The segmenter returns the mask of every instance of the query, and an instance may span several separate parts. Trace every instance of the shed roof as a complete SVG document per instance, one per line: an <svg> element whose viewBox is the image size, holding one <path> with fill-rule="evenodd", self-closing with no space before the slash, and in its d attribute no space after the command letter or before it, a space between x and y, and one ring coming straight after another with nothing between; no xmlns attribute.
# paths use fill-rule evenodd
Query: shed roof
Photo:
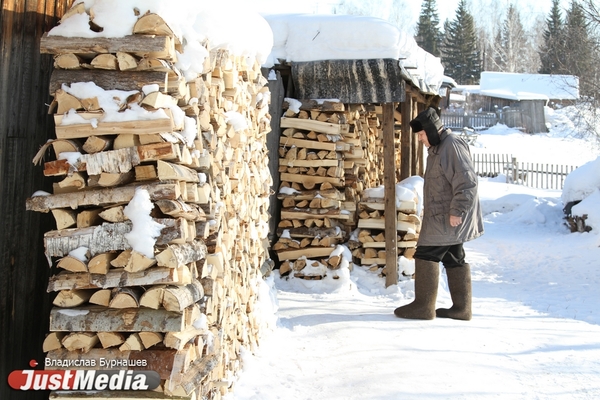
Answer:
<svg viewBox="0 0 600 400"><path fill-rule="evenodd" d="M571 75L524 74L485 71L481 73L481 79L479 87L479 93L487 96L515 100L547 100L551 99L562 100L573 100L579 98L579 82L578 77Z"/></svg>
<svg viewBox="0 0 600 400"><path fill-rule="evenodd" d="M397 60L387 59L368 59L364 60L332 60L297 62L292 63L292 76L294 83L296 97L300 99L337 99L345 103L382 103L401 102L405 101L405 77Z"/></svg>

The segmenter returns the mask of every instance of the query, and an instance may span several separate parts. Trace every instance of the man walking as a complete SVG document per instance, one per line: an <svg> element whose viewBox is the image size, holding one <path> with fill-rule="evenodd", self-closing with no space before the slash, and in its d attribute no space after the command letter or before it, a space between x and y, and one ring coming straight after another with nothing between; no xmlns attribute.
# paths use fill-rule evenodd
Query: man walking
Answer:
<svg viewBox="0 0 600 400"><path fill-rule="evenodd" d="M412 303L396 308L394 312L397 317L412 319L433 319L437 316L462 320L470 320L472 316L471 305L471 276L469 264L465 262L464 242L477 238L483 234L483 221L477 192L478 178L473 168L469 148L465 141L445 128L434 108L429 107L410 122L411 129L428 149L427 164L424 179L424 208L422 225L415 255L415 299ZM446 269L448 284L453 304L449 309L435 309L439 277L439 265L441 261Z"/></svg>

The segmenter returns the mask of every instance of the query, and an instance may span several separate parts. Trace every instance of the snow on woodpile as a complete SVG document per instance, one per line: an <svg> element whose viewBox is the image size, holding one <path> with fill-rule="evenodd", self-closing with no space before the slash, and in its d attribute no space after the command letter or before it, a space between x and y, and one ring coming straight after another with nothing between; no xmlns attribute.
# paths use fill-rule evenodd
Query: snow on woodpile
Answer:
<svg viewBox="0 0 600 400"><path fill-rule="evenodd" d="M281 14L264 15L274 34L273 49L264 65L269 66L282 62L296 62L330 60L346 60L391 59L396 60L411 73L416 80L422 79L426 85L438 90L443 80L443 67L439 58L428 53L419 47L411 34L403 31L386 21L378 18L362 16L335 15Z"/></svg>

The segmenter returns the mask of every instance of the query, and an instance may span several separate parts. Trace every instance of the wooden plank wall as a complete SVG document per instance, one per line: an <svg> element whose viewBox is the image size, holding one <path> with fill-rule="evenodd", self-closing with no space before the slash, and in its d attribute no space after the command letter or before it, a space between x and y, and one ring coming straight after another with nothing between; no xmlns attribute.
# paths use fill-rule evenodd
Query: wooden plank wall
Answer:
<svg viewBox="0 0 600 400"><path fill-rule="evenodd" d="M37 190L51 191L51 184L44 177L40 166L34 166L31 161L39 148L53 133L52 119L47 115L48 87L52 66L52 57L39 54L39 40L43 33L54 26L73 0L2 0L0 19L0 215L3 221L0 237L0 399L48 399L48 393L31 391L27 392L14 391L8 387L7 378L12 369L29 369L29 361L34 359L43 365L42 341L47 330L50 301L46 292L49 269L44 257L43 232L53 229L50 215L25 211L25 200Z"/></svg>
<svg viewBox="0 0 600 400"><path fill-rule="evenodd" d="M282 116L282 106L285 96L285 87L280 71L275 71L277 80L268 80L268 86L271 93L271 102L269 108L269 113L271 117L271 127L272 131L267 137L267 145L269 153L269 167L273 180L272 193L270 197L270 203L269 212L271 216L269 223L269 241L271 246L277 241L277 237L276 233L281 214L281 201L277 199L277 195L280 183L279 162L278 152L279 148L279 139L281 135L280 121ZM263 71L263 75L268 78L270 70L265 68ZM275 255L271 254L272 258Z"/></svg>

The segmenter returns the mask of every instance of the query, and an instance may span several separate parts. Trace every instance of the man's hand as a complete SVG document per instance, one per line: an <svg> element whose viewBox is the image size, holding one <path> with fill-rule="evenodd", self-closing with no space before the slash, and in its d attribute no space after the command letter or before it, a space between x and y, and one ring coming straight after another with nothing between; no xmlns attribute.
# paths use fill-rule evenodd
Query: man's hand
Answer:
<svg viewBox="0 0 600 400"><path fill-rule="evenodd" d="M450 215L450 224L452 227L456 227L462 223L462 217Z"/></svg>

